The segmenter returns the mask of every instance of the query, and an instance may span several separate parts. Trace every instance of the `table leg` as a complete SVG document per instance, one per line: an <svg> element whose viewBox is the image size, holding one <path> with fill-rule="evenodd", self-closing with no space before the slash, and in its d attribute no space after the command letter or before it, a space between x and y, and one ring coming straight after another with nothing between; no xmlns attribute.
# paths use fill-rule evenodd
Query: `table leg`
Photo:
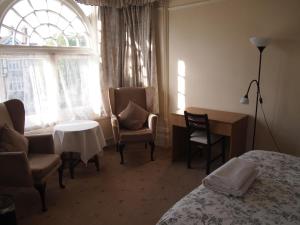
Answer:
<svg viewBox="0 0 300 225"><path fill-rule="evenodd" d="M65 160L66 160L64 156L64 153L62 153L61 158L62 163L58 170L59 176L59 184L61 188L65 188L65 186L63 184L63 176L64 168Z"/></svg>
<svg viewBox="0 0 300 225"><path fill-rule="evenodd" d="M75 166L74 165L73 152L70 152L69 167L69 168L71 179L74 179L74 168Z"/></svg>
<svg viewBox="0 0 300 225"><path fill-rule="evenodd" d="M242 154L246 151L246 147L247 129L247 124L248 118L245 118L232 125L232 133L230 138L230 142L229 159L235 157L236 157Z"/></svg>
<svg viewBox="0 0 300 225"><path fill-rule="evenodd" d="M63 175L63 171L66 161L68 161L68 165L71 179L74 179L74 174L75 168L81 161L80 159L76 158L76 152L70 152L66 153L63 153L61 157L62 160L62 164L60 168L59 169L59 179L60 185L63 189L62 179ZM95 165L97 171L100 171L100 166L99 159L98 155L96 155L87 162L93 162Z"/></svg>
<svg viewBox="0 0 300 225"><path fill-rule="evenodd" d="M98 155L95 155L94 157L94 161L97 171L100 171L99 162L99 160Z"/></svg>

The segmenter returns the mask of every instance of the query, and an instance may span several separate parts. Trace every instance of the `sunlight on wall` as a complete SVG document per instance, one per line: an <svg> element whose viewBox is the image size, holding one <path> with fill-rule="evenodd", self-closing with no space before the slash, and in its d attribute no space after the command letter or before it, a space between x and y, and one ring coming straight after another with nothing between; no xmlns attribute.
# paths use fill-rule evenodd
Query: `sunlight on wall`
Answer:
<svg viewBox="0 0 300 225"><path fill-rule="evenodd" d="M177 91L177 108L181 110L184 110L186 106L185 101L185 79L186 73L185 62L182 60L178 60L178 73L177 80L178 78Z"/></svg>

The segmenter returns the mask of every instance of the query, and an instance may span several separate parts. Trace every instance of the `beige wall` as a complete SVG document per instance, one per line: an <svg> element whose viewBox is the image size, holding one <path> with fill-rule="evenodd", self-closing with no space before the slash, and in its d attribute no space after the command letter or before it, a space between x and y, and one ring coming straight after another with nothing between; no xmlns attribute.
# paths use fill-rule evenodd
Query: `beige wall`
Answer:
<svg viewBox="0 0 300 225"><path fill-rule="evenodd" d="M250 90L250 105L239 105L239 99L245 92L250 81L257 78L259 52L249 41L249 37L254 36L272 37L272 43L265 50L263 56L261 87L264 100L264 108L272 130L283 152L300 155L300 22L300 0L219 0L198 4L193 4L177 7L171 4L169 11L169 91L170 111L177 110L177 93L178 61L182 60L185 64L185 91L186 106L196 106L245 113L253 116L255 107L255 89ZM275 147L264 123L261 111L259 111L256 149L274 149ZM251 127L249 127L248 149L250 147ZM180 1L181 5L185 1Z"/></svg>

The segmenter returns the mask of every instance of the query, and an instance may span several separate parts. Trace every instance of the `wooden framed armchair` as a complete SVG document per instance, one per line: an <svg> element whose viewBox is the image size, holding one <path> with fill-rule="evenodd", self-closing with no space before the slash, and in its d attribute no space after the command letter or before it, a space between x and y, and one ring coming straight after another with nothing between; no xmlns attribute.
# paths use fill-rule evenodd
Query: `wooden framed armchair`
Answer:
<svg viewBox="0 0 300 225"><path fill-rule="evenodd" d="M153 156L155 148L155 142L158 116L152 113L153 111L153 104L154 88L150 87L144 88L135 88L109 88L109 97L111 112L111 121L115 143L118 151L120 152L121 160L122 165L124 161L123 153L125 145L129 143L140 142L144 142L146 147L148 142L151 147L151 160L154 160ZM123 111L127 106L130 100L144 109L149 112L148 118L145 124L141 129L135 130L130 130L123 127L119 122L118 117L119 113Z"/></svg>
<svg viewBox="0 0 300 225"><path fill-rule="evenodd" d="M61 188L64 188L62 181L61 161L60 156L54 153L54 147L52 135L39 135L37 136L28 136L28 153L22 152L0 152L0 186L13 187L35 187L40 194L42 205L42 210L46 212L45 194L47 178L56 171L59 171L59 183ZM14 130L24 135L25 113L23 102L15 99L4 102L9 116L11 120L9 123L12 123Z"/></svg>

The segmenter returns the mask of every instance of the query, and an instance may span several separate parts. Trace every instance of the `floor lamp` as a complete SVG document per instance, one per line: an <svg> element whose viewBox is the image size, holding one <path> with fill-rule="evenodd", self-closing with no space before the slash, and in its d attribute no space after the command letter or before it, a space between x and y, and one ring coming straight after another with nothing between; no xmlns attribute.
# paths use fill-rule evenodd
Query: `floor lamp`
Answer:
<svg viewBox="0 0 300 225"><path fill-rule="evenodd" d="M250 40L250 42L258 48L259 52L259 63L258 76L257 80L252 80L249 84L248 89L245 95L240 99L240 103L243 104L249 104L249 100L248 95L251 87L253 83L255 83L257 88L256 103L255 112L254 125L253 132L252 149L254 149L255 143L256 125L257 121L257 117L258 101L259 101L261 105L263 101L261 96L260 89L260 83L261 69L262 55L263 51L268 44L270 43L270 39L266 38L251 37Z"/></svg>

